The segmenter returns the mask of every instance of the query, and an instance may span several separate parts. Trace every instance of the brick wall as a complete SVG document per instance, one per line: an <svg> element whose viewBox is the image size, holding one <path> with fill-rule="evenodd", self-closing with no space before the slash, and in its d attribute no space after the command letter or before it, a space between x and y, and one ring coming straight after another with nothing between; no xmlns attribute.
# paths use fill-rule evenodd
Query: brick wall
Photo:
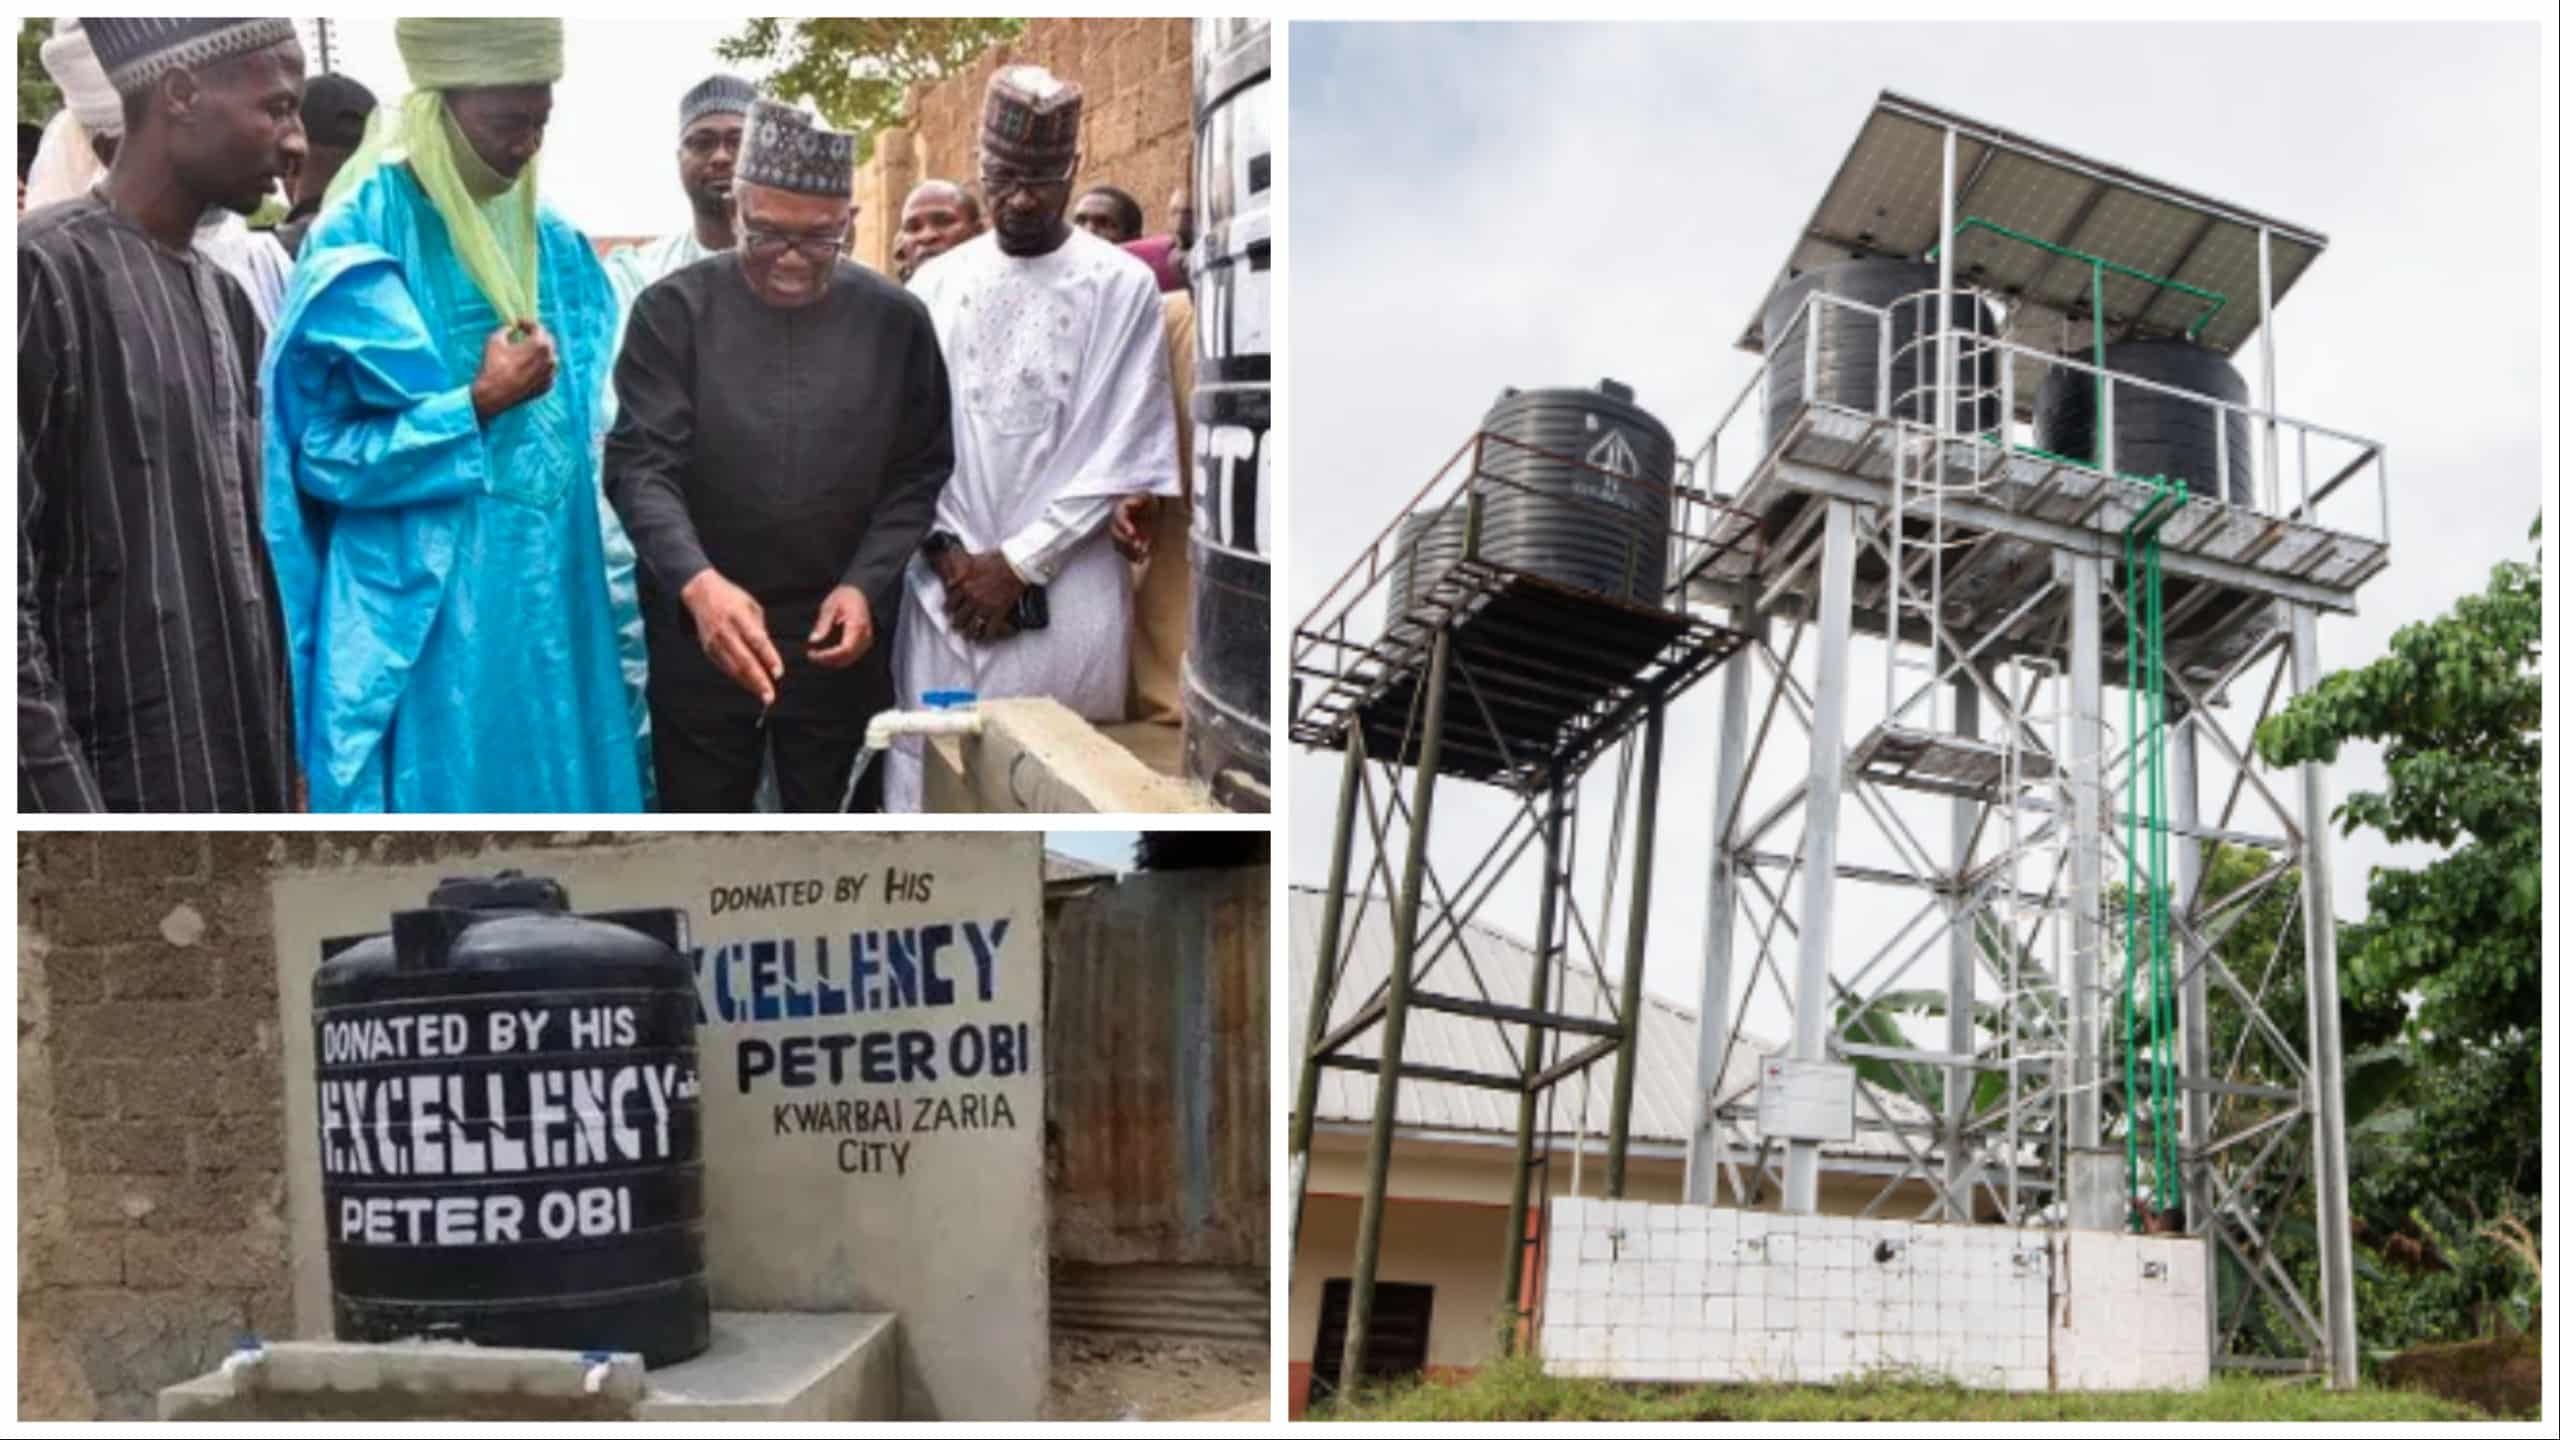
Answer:
<svg viewBox="0 0 2560 1440"><path fill-rule="evenodd" d="M283 1142L284 1091L267 878L272 869L476 854L491 836L313 834L22 834L19 851L19 1399L21 1419L147 1418L159 1388L210 1369L245 1333L290 1334ZM513 844L594 843L594 837L509 836Z"/></svg>
<svg viewBox="0 0 2560 1440"><path fill-rule="evenodd" d="M1149 233L1162 233L1170 224L1163 205L1171 189L1188 186L1191 161L1190 19L1032 19L1018 42L993 48L962 72L909 94L907 126L883 132L856 178L857 228L855 259L885 272L904 194L923 178L941 178L975 184L978 133L985 86L995 70L1012 63L1037 63L1084 87L1083 158L1076 191L1104 183L1129 191L1143 206Z"/></svg>

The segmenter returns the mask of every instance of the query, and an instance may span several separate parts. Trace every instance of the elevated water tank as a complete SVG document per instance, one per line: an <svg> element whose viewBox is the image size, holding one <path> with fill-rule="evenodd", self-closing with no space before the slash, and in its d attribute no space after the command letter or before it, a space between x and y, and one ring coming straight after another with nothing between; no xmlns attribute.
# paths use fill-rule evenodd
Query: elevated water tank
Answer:
<svg viewBox="0 0 2560 1440"><path fill-rule="evenodd" d="M1669 429L1634 403L1633 389L1604 378L1597 387L1506 390L1487 414L1481 427L1488 435L1481 448L1479 557L1490 564L1527 573L1570 587L1655 606L1661 605L1668 557L1676 451Z"/></svg>
<svg viewBox="0 0 2560 1440"><path fill-rule="evenodd" d="M1278 119L1267 17L1194 20L1195 197L1201 229L1189 263L1196 322L1194 389L1191 398L1194 474L1190 632L1182 679L1184 769L1231 810L1268 810L1271 500L1281 473L1270 435L1274 158Z"/></svg>
<svg viewBox="0 0 2560 1440"><path fill-rule="evenodd" d="M2185 480L2191 495L2216 498L2247 508L2254 498L2252 429L2246 414L2220 411L2221 435L2227 461L2228 493L2217 493L2216 411L2200 401L2171 396L2130 384L2114 385L2114 469L2117 474ZM2105 350L2105 369L2238 405L2248 404L2248 383L2227 358L2182 338L2112 341ZM2090 372L2050 367L2037 395L2034 417L2037 448L2095 465L2098 454L2098 380ZM2094 349L2069 356L2084 364L2097 364Z"/></svg>
<svg viewBox="0 0 2560 1440"><path fill-rule="evenodd" d="M1388 614L1391 625L1406 616L1414 599L1428 595L1437 579L1461 558L1464 548L1464 504L1454 504L1408 514L1400 523L1388 581Z"/></svg>
<svg viewBox="0 0 2560 1440"><path fill-rule="evenodd" d="M698 1355L709 1343L694 990L678 910L575 916L556 881L510 873L438 884L424 909L395 913L390 933L334 946L312 980L323 1205L336 1334L341 1340L452 1339L490 1346L639 1352L653 1368Z"/></svg>
<svg viewBox="0 0 2560 1440"><path fill-rule="evenodd" d="M1811 399L1865 413L1876 412L1879 364L1889 362L1892 414L1905 420L1934 421L1932 398L1938 373L1940 345L1926 342L1941 335L1937 295L1894 303L1938 289L1938 266L1932 262L1865 258L1807 271L1780 286L1763 309L1762 332L1770 343L1768 380L1764 390L1764 444L1777 440L1807 400L1807 343L1814 338ZM1995 353L1958 344L1954 428L1963 433L1987 432L1998 423ZM1948 308L1957 332L1989 336L1998 330L1995 309L1975 292L1959 290ZM1879 355L1877 317L1841 306L1823 306L1817 317L1801 313L1816 292L1887 312L1892 330L1883 356Z"/></svg>

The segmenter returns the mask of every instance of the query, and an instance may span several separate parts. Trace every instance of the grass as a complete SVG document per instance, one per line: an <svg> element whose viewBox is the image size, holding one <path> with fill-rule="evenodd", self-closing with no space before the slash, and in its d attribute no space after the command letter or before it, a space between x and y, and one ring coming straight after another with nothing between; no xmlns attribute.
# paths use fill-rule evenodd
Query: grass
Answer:
<svg viewBox="0 0 2560 1440"><path fill-rule="evenodd" d="M2276 1422L2443 1421L2487 1419L2481 1411L2416 1392L2370 1388L2342 1394L2307 1384L2239 1377L2220 1378L2201 1391L2006 1393L1900 1379L1856 1381L1834 1386L1777 1385L1667 1386L1549 1377L1532 1357L1513 1357L1487 1367L1462 1383L1408 1382L1361 1395L1349 1403L1319 1405L1310 1419L1379 1422L1448 1421L2011 1421Z"/></svg>

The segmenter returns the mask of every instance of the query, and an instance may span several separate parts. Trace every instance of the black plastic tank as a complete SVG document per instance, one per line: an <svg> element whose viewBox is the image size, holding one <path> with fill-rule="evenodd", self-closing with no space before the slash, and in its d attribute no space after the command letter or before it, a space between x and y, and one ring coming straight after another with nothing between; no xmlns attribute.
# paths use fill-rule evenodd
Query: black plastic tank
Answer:
<svg viewBox="0 0 2560 1440"><path fill-rule="evenodd" d="M1191 398L1194 480L1191 621L1182 685L1184 770L1231 810L1263 812L1269 807L1269 710L1271 498L1281 476L1270 442L1274 152L1278 124L1268 19L1203 19L1194 21L1195 200L1201 229L1189 262L1196 321L1194 389Z"/></svg>
<svg viewBox="0 0 2560 1440"><path fill-rule="evenodd" d="M709 1345L695 994L676 909L575 916L556 881L508 873L439 883L424 908L394 913L390 933L329 944L312 984L323 1200L336 1335L340 1340L449 1339L490 1346L637 1352L654 1368L695 1356Z"/></svg>
<svg viewBox="0 0 2560 1440"><path fill-rule="evenodd" d="M1460 560L1464 551L1464 505L1460 503L1411 513L1400 522L1388 582L1388 614L1391 624L1405 618L1415 597L1427 596L1438 579Z"/></svg>
<svg viewBox="0 0 2560 1440"><path fill-rule="evenodd" d="M2133 384L2114 385L2114 467L2116 474L2185 480L2191 495L2219 498L2238 506L2249 507L2254 497L2251 427L2246 414L2221 411L2222 440L2227 449L2227 493L2217 493L2216 411L2202 402L2158 393ZM2105 348L2105 369L2234 404L2248 404L2248 383L2226 357L2181 338L2114 341ZM2098 455L2098 380L2092 373L2051 366L2037 394L2034 417L2036 447L2094 465ZM2097 364L2094 349L2067 357L2085 364Z"/></svg>
<svg viewBox="0 0 2560 1440"><path fill-rule="evenodd" d="M1939 275L1935 262L1865 258L1810 270L1780 286L1763 309L1762 332L1770 344L1768 381L1764 389L1764 446L1783 434L1806 400L1808 339L1818 342L1813 361L1813 399L1864 413L1877 411L1879 358L1890 359L1892 414L1905 420L1932 421L1931 398L1940 361L1938 344L1915 343L1941 334L1936 295L1897 306L1893 302L1938 289ZM1957 390L1974 394L1956 406L1955 427L1966 434L1988 431L1998 422L1996 354L1988 349L1960 345L1956 361ZM1997 332L1994 307L1974 292L1959 290L1948 308L1956 331L1988 336ZM1818 317L1798 314L1817 291L1888 312L1892 329L1886 357L1878 356L1878 319L1840 306L1823 306Z"/></svg>
<svg viewBox="0 0 2560 1440"><path fill-rule="evenodd" d="M1476 482L1481 511L1478 556L1489 564L1529 573L1562 585L1659 607L1668 559L1676 451L1670 431L1635 402L1633 389L1604 378L1597 387L1506 390L1485 416L1481 429L1515 444L1488 438L1482 443L1481 477Z"/></svg>

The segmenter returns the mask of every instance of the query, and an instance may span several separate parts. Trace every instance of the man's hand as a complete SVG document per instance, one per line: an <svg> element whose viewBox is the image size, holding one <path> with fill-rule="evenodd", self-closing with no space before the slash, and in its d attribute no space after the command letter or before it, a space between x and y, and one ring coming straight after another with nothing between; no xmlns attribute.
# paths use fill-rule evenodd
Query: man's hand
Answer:
<svg viewBox="0 0 2560 1440"><path fill-rule="evenodd" d="M1151 528L1156 498L1148 495L1136 495L1123 498L1115 504L1109 528L1112 543L1123 559L1133 564L1146 561L1151 549Z"/></svg>
<svg viewBox="0 0 2560 1440"><path fill-rule="evenodd" d="M549 390L557 372L557 351L551 335L536 321L519 330L504 327L492 333L485 343L480 368L470 392L476 414L482 423Z"/></svg>
<svg viewBox="0 0 2560 1440"><path fill-rule="evenodd" d="M874 627L866 595L857 587L847 585L834 588L823 603L810 638L809 661L824 668L839 669L853 665L871 649L874 639ZM820 645L831 632L839 637L832 643Z"/></svg>
<svg viewBox="0 0 2560 1440"><path fill-rule="evenodd" d="M704 654L724 673L768 707L775 701L775 683L783 672L783 664L766 631L764 612L751 595L707 567L684 586L680 595L695 620Z"/></svg>
<svg viewBox="0 0 2560 1440"><path fill-rule="evenodd" d="M960 634L983 643L1011 635L1010 618L1026 586L1000 550L948 557L949 566L945 573L946 614Z"/></svg>

